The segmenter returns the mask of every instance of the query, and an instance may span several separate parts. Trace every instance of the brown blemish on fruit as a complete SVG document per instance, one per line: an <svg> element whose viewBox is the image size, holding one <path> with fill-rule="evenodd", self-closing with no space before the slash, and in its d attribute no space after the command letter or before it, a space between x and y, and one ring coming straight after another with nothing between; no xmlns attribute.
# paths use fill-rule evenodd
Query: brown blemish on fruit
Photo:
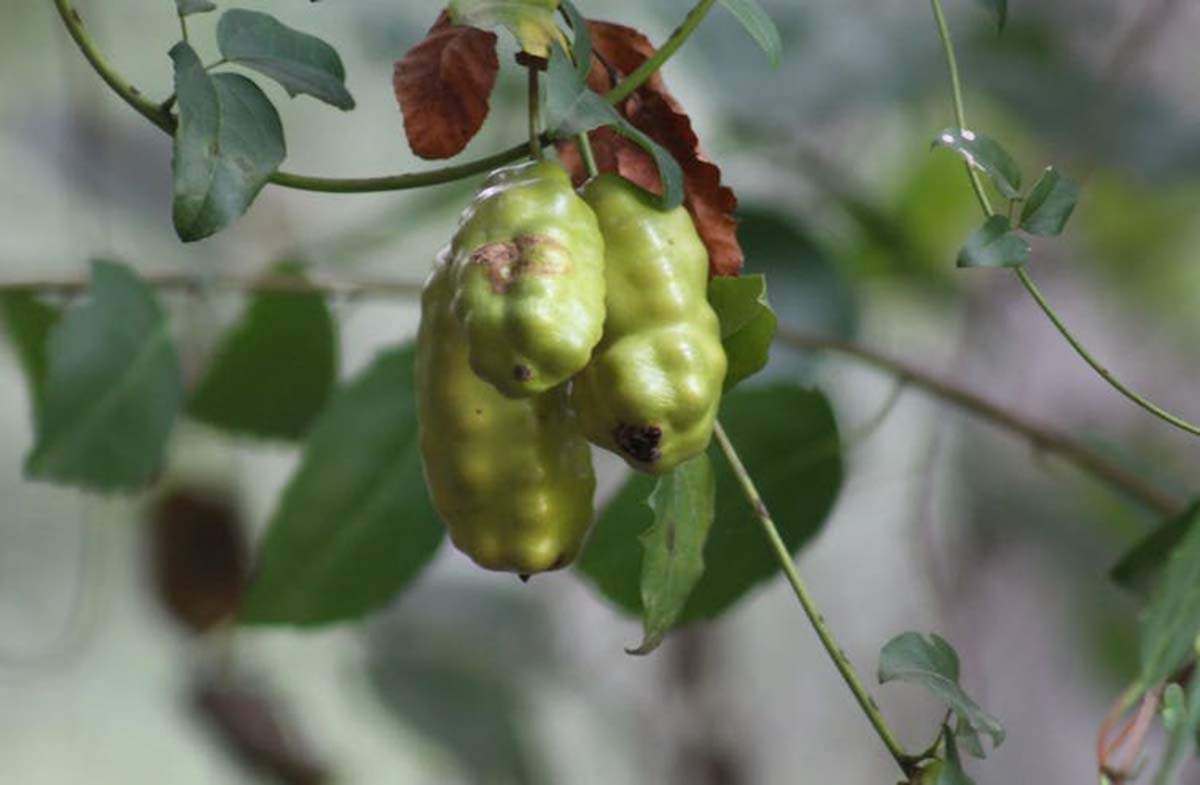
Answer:
<svg viewBox="0 0 1200 785"><path fill-rule="evenodd" d="M531 380L533 376L532 370L528 366L521 364L515 365L513 371L514 379L519 382L527 382Z"/></svg>
<svg viewBox="0 0 1200 785"><path fill-rule="evenodd" d="M617 426L613 432L614 439L620 449L635 460L642 463L653 464L662 456L659 447L663 433L660 427L653 425L634 425L622 423Z"/></svg>
<svg viewBox="0 0 1200 785"><path fill-rule="evenodd" d="M524 276L533 275L547 276L565 273L569 267L569 257L563 245L548 237L537 235L521 235L510 241L498 241L485 244L471 253L469 261L473 264L484 266L494 292L504 294L512 284Z"/></svg>

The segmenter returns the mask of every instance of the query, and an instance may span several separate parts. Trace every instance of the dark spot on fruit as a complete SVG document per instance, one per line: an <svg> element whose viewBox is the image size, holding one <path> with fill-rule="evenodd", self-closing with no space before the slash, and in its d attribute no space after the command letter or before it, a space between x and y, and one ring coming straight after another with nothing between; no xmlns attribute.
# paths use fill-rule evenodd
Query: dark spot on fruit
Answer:
<svg viewBox="0 0 1200 785"><path fill-rule="evenodd" d="M634 425L621 423L615 428L613 433L614 439L621 450L638 462L649 464L655 463L661 456L659 448L662 437L662 429L654 425Z"/></svg>
<svg viewBox="0 0 1200 785"><path fill-rule="evenodd" d="M528 583L531 576L529 573L522 573L518 575L520 580L524 583Z"/></svg>
<svg viewBox="0 0 1200 785"><path fill-rule="evenodd" d="M482 416L483 412L484 411L480 408L476 408L475 412L476 414L477 415Z"/></svg>
<svg viewBox="0 0 1200 785"><path fill-rule="evenodd" d="M522 382L526 382L532 379L533 375L532 370L527 366L519 364L514 367L513 373L515 380Z"/></svg>

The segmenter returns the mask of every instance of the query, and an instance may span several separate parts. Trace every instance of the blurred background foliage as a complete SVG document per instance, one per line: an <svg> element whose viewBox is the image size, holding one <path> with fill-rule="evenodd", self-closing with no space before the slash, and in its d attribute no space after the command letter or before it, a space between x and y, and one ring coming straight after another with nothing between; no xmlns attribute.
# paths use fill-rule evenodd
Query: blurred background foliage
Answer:
<svg viewBox="0 0 1200 785"><path fill-rule="evenodd" d="M28 785L248 782L679 783L892 782L891 767L779 580L764 585L719 620L686 627L649 659L624 656L641 631L573 574L519 583L477 571L448 547L394 605L359 624L314 632L213 630L200 639L173 622L155 596L153 501L96 498L19 479L30 440L28 400L15 355L5 347L0 367L0 780ZM765 272L781 323L882 348L1080 438L1180 498L1197 487L1197 445L1128 405L1078 361L1008 274L954 269L953 257L978 216L958 159L928 150L932 134L951 122L943 64L926 7L901 0L765 1L784 37L785 59L774 72L728 14L718 9L664 73L739 198L748 272ZM1111 562L1154 523L1150 515L1021 441L907 389L883 425L845 451L846 483L828 521L799 562L851 659L869 674L881 643L904 629L936 629L960 650L967 688L1009 728L1009 741L974 774L980 783L1085 781L1093 776L1092 737L1108 700L1136 669L1136 600L1107 581ZM974 125L1004 142L1030 176L1051 161L1083 184L1083 199L1064 238L1035 242L1033 274L1098 356L1166 406L1195 416L1200 355L1200 138L1197 129L1200 7L1179 1L1015 0L1001 37L978 3L950 4ZM343 197L270 189L232 230L183 247L170 228L169 140L109 95L72 47L48 3L13 3L0 27L0 278L82 276L91 257L124 259L144 272L252 273L300 260L331 276L421 279L475 183L412 192ZM358 108L345 116L267 84L288 128L289 168L321 175L368 175L421 168L408 152L390 84L392 62L423 34L438 10L427 3L241 3L328 39L342 53ZM257 537L298 457L293 447L230 439L193 424L175 436L169 476L184 484L219 488L238 510L222 548ZM151 96L168 95L177 22L168 0L81 1L87 24L115 64ZM892 381L840 358L801 356L777 347L764 380L792 378L819 385L833 400L843 433L873 418ZM343 378L415 330L415 302L340 298L333 303ZM185 368L194 373L244 304L238 294L218 290L205 297L168 297ZM489 119L467 157L507 146L524 134L521 74L504 69ZM580 2L585 14L635 25L660 42L691 4L684 0ZM887 687L879 701L906 743L921 744L941 711L914 689ZM212 59L212 16L193 16L192 37L205 61ZM241 687L229 701L205 688L219 672ZM610 494L621 475L612 461L603 466L602 487Z"/></svg>

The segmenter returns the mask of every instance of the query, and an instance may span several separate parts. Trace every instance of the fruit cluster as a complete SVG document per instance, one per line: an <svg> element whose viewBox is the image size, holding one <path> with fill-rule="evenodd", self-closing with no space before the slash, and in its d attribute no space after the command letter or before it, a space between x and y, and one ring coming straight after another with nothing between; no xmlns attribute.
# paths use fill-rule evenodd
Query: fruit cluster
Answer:
<svg viewBox="0 0 1200 785"><path fill-rule="evenodd" d="M600 174L576 192L565 170L556 163L538 160L493 172L463 214L451 244L440 252L423 294L417 360L420 442L426 480L434 503L455 545L484 568L528 574L565 567L577 556L592 521L595 483L588 441L618 454L635 470L661 475L708 448L727 367L717 317L707 300L708 256L686 209L660 210L651 194L615 175Z"/></svg>

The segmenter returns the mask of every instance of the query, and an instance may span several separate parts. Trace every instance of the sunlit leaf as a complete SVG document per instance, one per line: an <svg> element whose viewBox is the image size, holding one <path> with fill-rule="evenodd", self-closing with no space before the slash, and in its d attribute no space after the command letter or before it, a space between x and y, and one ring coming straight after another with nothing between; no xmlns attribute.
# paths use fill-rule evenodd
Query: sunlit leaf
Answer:
<svg viewBox="0 0 1200 785"><path fill-rule="evenodd" d="M485 29L504 26L511 32L525 51L539 57L548 57L552 47L556 44L565 46L565 39L557 25L555 17L559 0L451 0L448 7L451 20L458 25L468 25Z"/></svg>
<svg viewBox="0 0 1200 785"><path fill-rule="evenodd" d="M1008 217L1001 215L992 215L969 238L959 253L957 264L960 268L981 267L1019 267L1028 262L1031 251L1029 244L1026 240L1013 232Z"/></svg>
<svg viewBox="0 0 1200 785"><path fill-rule="evenodd" d="M354 109L355 101L345 87L345 70L338 52L323 40L287 27L269 14L241 9L230 9L222 15L217 28L217 40L223 59L249 67L275 80L293 97L304 93L344 110Z"/></svg>
<svg viewBox="0 0 1200 785"><path fill-rule="evenodd" d="M968 165L988 175L1002 195L1008 198L1018 197L1022 179L1019 167L1009 153L995 140L983 134L966 129L948 128L938 134L932 144L933 148L944 147L957 153L964 158Z"/></svg>
<svg viewBox="0 0 1200 785"><path fill-rule="evenodd" d="M88 301L66 313L49 336L43 403L38 413L35 444L26 461L26 473L32 477L99 490L135 489L153 479L160 470L169 436L182 400L181 371L172 341L167 317L148 288L129 267L111 262L95 262Z"/></svg>

